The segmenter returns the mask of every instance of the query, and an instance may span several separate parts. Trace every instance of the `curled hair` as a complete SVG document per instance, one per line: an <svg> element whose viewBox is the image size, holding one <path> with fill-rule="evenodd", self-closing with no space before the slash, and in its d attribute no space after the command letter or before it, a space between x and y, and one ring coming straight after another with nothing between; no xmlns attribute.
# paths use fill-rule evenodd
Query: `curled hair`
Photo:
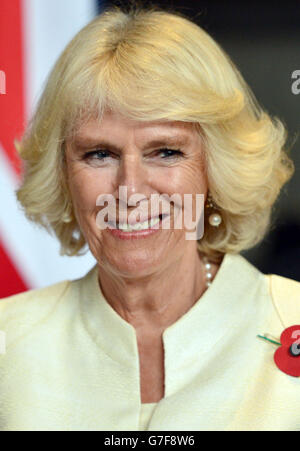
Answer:
<svg viewBox="0 0 300 451"><path fill-rule="evenodd" d="M215 203L220 208L223 221L217 229L206 222L204 235L198 242L199 250L215 258L226 252L236 253L252 247L261 241L270 226L272 207L282 187L294 173L294 165L285 147L287 132L283 123L262 109L251 90L229 57L205 30L179 13L171 12L155 7L136 7L127 12L118 7L107 9L79 32L65 49L51 72L35 113L21 141L15 145L24 163L24 180L16 195L27 217L55 233L61 244L61 255L79 255L84 253L86 242L74 215L69 223L61 221L65 214L72 214L72 202L66 179L64 152L65 141L73 136L80 125L92 118L100 120L106 107L138 121L163 120L193 122L204 142L208 188Z"/></svg>

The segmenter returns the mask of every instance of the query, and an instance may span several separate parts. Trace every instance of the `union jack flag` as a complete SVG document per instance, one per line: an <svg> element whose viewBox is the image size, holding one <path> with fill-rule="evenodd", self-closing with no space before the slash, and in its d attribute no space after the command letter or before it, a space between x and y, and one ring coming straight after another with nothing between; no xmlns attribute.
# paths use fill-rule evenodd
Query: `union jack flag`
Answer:
<svg viewBox="0 0 300 451"><path fill-rule="evenodd" d="M33 111L48 74L60 53L73 36L97 14L99 6L95 0L0 0L0 298L31 289L49 285L65 279L72 279L83 276L96 262L90 253L81 257L59 256L59 244L56 239L43 230L27 220L16 200L15 191L19 185L22 175L22 167L13 143L15 138L20 138Z"/></svg>

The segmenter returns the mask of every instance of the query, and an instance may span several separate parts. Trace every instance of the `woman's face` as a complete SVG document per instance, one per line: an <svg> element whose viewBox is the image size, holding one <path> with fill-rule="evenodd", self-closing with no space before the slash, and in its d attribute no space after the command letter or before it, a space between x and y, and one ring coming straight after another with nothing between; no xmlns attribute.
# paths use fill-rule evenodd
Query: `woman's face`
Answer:
<svg viewBox="0 0 300 451"><path fill-rule="evenodd" d="M100 124L92 120L80 127L73 141L66 142L66 167L68 180L74 211L80 228L87 241L91 251L100 265L115 274L138 277L151 274L162 269L177 260L189 250L197 248L197 240L186 240L186 227L174 227L174 217L178 212L179 205L166 200L176 193L182 200L182 215L184 215L184 194L190 194L193 200L193 220L195 220L195 193L202 194L206 197L207 187L201 138L192 123L176 121L172 122L158 121L144 122L132 120L113 112L106 112ZM99 228L98 214L108 204L96 205L96 201L99 195L107 194L112 195L115 200L117 218L122 209L122 219L132 217L132 212L136 207L127 205L120 196L119 186L127 187L127 199L133 194L139 194L140 203L132 205L143 206L143 212L148 211L147 218L151 218L151 209L150 204L156 196L156 204L160 195L164 194L165 201L161 205L158 213L166 213L169 206L170 218L170 226L159 224L153 233L144 232L134 235L126 235L126 231L120 234L117 230Z"/></svg>

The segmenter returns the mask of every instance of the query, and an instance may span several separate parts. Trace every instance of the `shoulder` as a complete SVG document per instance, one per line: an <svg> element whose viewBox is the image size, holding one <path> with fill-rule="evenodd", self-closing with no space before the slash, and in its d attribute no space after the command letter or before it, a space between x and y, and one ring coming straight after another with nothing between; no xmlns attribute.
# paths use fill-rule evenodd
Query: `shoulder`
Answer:
<svg viewBox="0 0 300 451"><path fill-rule="evenodd" d="M295 280L274 274L265 274L265 278L267 279L269 291L271 297L275 308L283 324L287 326L296 324L300 324L300 282Z"/></svg>
<svg viewBox="0 0 300 451"><path fill-rule="evenodd" d="M45 287L28 291L0 299L0 330L6 332L11 331L10 335L17 339L17 335L21 334L31 329L33 325L37 323L48 315L59 301L68 291L70 285L70 281L66 280L61 282Z"/></svg>
<svg viewBox="0 0 300 451"><path fill-rule="evenodd" d="M4 298L0 299L0 316L5 313L10 311L13 312L16 308L17 310L31 306L33 307L38 304L41 305L46 305L46 299L48 305L50 301L54 302L65 290L70 282L66 280L49 286L37 289L30 290L17 294Z"/></svg>
<svg viewBox="0 0 300 451"><path fill-rule="evenodd" d="M262 300L263 304L267 298L272 302L272 308L277 317L285 327L292 325L300 324L300 282L292 279L275 274L265 274L262 272L244 256L240 254L230 254L226 256L225 262L228 266L238 279L238 283L243 284L243 289L247 292L255 289L255 287L259 288L256 293L256 297Z"/></svg>

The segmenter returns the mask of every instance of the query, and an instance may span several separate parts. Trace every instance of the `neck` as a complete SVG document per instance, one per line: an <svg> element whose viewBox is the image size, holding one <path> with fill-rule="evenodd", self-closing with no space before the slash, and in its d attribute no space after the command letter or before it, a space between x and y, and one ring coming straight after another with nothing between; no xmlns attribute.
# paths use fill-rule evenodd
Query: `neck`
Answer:
<svg viewBox="0 0 300 451"><path fill-rule="evenodd" d="M135 328L137 332L141 332L146 331L150 334L161 335L165 329L175 322L192 307L201 296L206 289L205 276L205 270L198 253L197 249L192 249L182 255L168 266L146 277L137 279L131 279L119 277L112 275L102 267L99 267L99 278L102 291L107 301L118 314Z"/></svg>

